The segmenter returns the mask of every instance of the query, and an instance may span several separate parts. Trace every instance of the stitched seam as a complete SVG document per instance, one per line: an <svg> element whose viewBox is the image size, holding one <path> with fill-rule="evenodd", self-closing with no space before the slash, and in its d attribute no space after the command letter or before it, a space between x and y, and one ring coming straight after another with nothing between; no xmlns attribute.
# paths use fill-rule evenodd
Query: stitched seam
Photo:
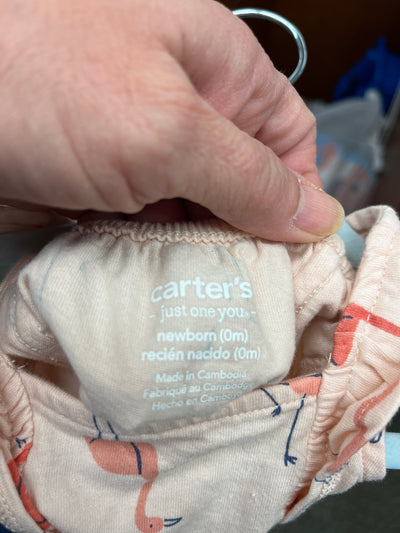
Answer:
<svg viewBox="0 0 400 533"><path fill-rule="evenodd" d="M296 314L300 313L310 302L329 282L335 273L335 271L332 271L326 279L324 280L308 294L302 304L296 308Z"/></svg>
<svg viewBox="0 0 400 533"><path fill-rule="evenodd" d="M321 282L319 286L313 289L305 298L302 304L296 308L296 314L300 313L304 308L305 306L309 304L312 299L327 285L335 273L334 269L330 274L325 280ZM326 243L328 245L335 251L339 259L343 259L343 255L336 245L335 241L327 240ZM338 263L338 267L342 273L345 278L346 276L347 268L342 264L342 260Z"/></svg>
<svg viewBox="0 0 400 533"><path fill-rule="evenodd" d="M343 258L343 253L338 247L336 242L332 240L326 240L325 243L333 249L339 257L339 258Z"/></svg>
<svg viewBox="0 0 400 533"><path fill-rule="evenodd" d="M196 428L206 427L219 424L222 422L234 419L241 419L252 416L253 414L265 411L266 414L271 413L275 409L275 405L271 407L262 407L248 411L224 416L210 420L190 421L183 426L179 426L165 429L156 433L147 432L149 433L127 434L120 434L121 440L138 439L156 439L168 436L169 433L188 429L189 427ZM297 410L298 406L298 399L293 399L292 401L284 403L280 403L281 408L287 408L287 410ZM85 423L79 423L80 426L89 434L93 432L93 426ZM307 396L305 399L305 406L317 401L315 396L311 397ZM62 418L68 422L73 423L71 419L58 411L56 413L58 418ZM46 405L39 400L37 402L41 408L52 411L50 407ZM106 430L103 434L113 438L116 436L110 432L109 436ZM259 389L255 389L254 393Z"/></svg>

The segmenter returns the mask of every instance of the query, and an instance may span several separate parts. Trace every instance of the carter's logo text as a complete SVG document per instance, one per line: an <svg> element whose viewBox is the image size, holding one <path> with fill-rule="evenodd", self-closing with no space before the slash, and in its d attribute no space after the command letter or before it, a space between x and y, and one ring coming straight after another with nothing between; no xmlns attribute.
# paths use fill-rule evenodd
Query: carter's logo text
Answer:
<svg viewBox="0 0 400 533"><path fill-rule="evenodd" d="M164 300L169 300L175 298L191 296L201 299L208 298L214 300L226 299L229 300L236 296L241 298L248 299L253 297L251 283L244 281L240 281L239 277L235 278L233 283L229 282L224 282L220 283L211 281L207 283L201 280L200 276L196 276L193 280L185 280L171 281L163 285L156 286L151 293L151 301L155 303Z"/></svg>

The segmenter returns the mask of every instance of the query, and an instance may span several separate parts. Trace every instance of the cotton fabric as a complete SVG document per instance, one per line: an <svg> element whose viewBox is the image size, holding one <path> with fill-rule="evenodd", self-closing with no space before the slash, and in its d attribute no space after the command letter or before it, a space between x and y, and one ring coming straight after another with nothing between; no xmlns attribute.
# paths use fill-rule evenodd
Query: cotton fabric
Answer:
<svg viewBox="0 0 400 533"><path fill-rule="evenodd" d="M359 270L352 269L339 236L332 236L317 244L273 244L216 222L160 225L100 221L79 226L55 239L35 257L25 259L10 272L0 289L0 522L13 531L105 532L110 531L162 531L170 525L172 531L202 533L211 529L223 532L267 531L277 523L292 520L325 495L342 492L361 480L381 479L385 474L384 429L400 404L399 220L391 209L382 207L365 209L349 217L349 223L367 242Z"/></svg>

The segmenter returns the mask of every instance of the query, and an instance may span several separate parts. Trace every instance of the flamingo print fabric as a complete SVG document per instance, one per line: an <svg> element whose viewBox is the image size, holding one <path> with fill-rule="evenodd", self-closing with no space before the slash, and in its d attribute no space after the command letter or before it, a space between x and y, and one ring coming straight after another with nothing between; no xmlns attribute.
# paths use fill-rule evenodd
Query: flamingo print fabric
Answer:
<svg viewBox="0 0 400 533"><path fill-rule="evenodd" d="M37 255L18 263L0 287L0 523L16 532L86 533L175 531L201 533L211 530L223 533L265 532L278 523L292 520L320 498L350 489L357 482L382 478L385 474L384 430L400 403L400 223L391 208L375 207L352 214L347 221L367 242L360 268L355 272L346 257L343 242L335 235L319 243L303 245L270 243L217 223L157 225L102 221L78 226L54 240Z"/></svg>

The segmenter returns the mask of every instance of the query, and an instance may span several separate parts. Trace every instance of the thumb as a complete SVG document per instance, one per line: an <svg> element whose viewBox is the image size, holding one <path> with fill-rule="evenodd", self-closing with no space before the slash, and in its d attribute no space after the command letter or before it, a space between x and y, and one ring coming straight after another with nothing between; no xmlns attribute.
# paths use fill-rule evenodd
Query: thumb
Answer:
<svg viewBox="0 0 400 533"><path fill-rule="evenodd" d="M194 167L191 153L191 179L187 181L187 190L181 195L208 208L212 213L235 227L273 241L302 242L317 241L339 230L344 220L344 212L342 206L332 197L326 194L322 189L299 174L289 169L271 149L239 129L231 122L215 113L214 117L199 129L203 138L196 150L196 154L202 153L201 162Z"/></svg>

